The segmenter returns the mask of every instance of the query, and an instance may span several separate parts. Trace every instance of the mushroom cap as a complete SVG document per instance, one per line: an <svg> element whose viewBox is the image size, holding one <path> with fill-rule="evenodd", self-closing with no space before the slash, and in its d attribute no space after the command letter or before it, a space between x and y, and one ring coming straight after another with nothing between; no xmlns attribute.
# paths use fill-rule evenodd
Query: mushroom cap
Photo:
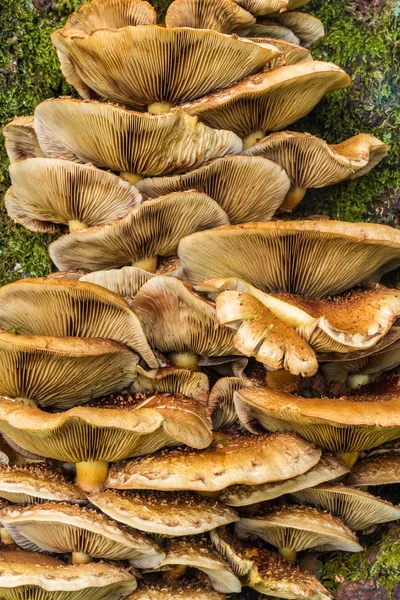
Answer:
<svg viewBox="0 0 400 600"><path fill-rule="evenodd" d="M141 110L154 103L167 102L174 105L196 99L214 90L226 88L233 82L260 71L268 62L280 53L274 46L265 47L208 29L195 29L188 27L167 28L154 25L127 26L117 30L103 29L87 34L65 27L53 33L51 39L57 49L62 71L68 82L75 87L83 99L93 97L93 92L104 98Z"/></svg>
<svg viewBox="0 0 400 600"><path fill-rule="evenodd" d="M286 506L249 518L242 518L235 526L235 533L241 538L256 536L267 542L280 548L289 548L298 552L309 549L313 549L321 551L331 551L340 550L350 552L359 552L363 550L355 534L336 517L325 511L307 506Z"/></svg>
<svg viewBox="0 0 400 600"><path fill-rule="evenodd" d="M43 233L54 233L63 229L59 224L67 224L71 220L77 220L89 226L102 225L123 217L141 202L141 197L136 188L113 174L88 166L61 159L33 158L11 164L9 168L12 184L5 197L7 211L10 218L31 230Z"/></svg>
<svg viewBox="0 0 400 600"><path fill-rule="evenodd" d="M132 305L132 299L143 285L150 279L156 275L138 267L131 267L127 266L119 269L114 269L91 272L79 277L80 280L102 286L112 292L118 294L126 299L130 306Z"/></svg>
<svg viewBox="0 0 400 600"><path fill-rule="evenodd" d="M157 255L166 256L174 254L181 239L190 233L228 223L227 215L217 203L206 195L195 191L175 193L145 202L134 209L124 218L107 225L76 231L53 242L49 247L50 256L59 269L66 269L83 267L93 271L126 265Z"/></svg>
<svg viewBox="0 0 400 600"><path fill-rule="evenodd" d="M318 357L320 363L353 363L353 361L358 370L359 366L364 369L364 359L370 358L370 361L365 361L365 365L374 365L376 359L377 365L380 361L379 356L377 356L375 360L372 355L379 355L382 353L383 363L389 365L390 360L386 361L385 353L393 351L394 358L396 355L398 346L400 343L400 326L395 323L386 334L372 347L348 353L332 352L324 353L320 353Z"/></svg>
<svg viewBox="0 0 400 600"><path fill-rule="evenodd" d="M267 14L279 12L286 9L288 4L288 0L234 0L236 3L248 11L255 16L259 16Z"/></svg>
<svg viewBox="0 0 400 600"><path fill-rule="evenodd" d="M144 458L112 466L105 487L120 489L149 489L171 491L176 490L209 491L218 491L236 483L242 483L250 485L281 480L296 476L308 470L317 463L321 455L320 450L294 435L282 434L275 435L249 436L242 434L219 435L214 441L211 447L204 451L195 452L184 449L166 451Z"/></svg>
<svg viewBox="0 0 400 600"><path fill-rule="evenodd" d="M112 490L106 490L89 496L89 502L111 518L128 526L148 533L164 536L183 536L200 534L224 525L238 521L239 518L235 511L214 500L183 492L176 493L150 492L123 493Z"/></svg>
<svg viewBox="0 0 400 600"><path fill-rule="evenodd" d="M289 29L299 40L301 44L307 47L314 43L319 39L324 36L324 27L321 21L312 15L302 12L287 11L274 15L258 19L259 23L268 25L271 23L275 23L279 26Z"/></svg>
<svg viewBox="0 0 400 600"><path fill-rule="evenodd" d="M333 455L324 453L318 463L305 473L283 481L250 486L244 485L235 485L224 490L221 495L221 500L226 504L233 506L245 506L271 500L287 494L291 494L304 489L312 488L322 483L329 481L340 479L350 472L346 466L340 459Z"/></svg>
<svg viewBox="0 0 400 600"><path fill-rule="evenodd" d="M155 24L157 15L155 10L152 5L143 0L93 0L81 6L67 18L65 29L73 30L88 34L100 29L118 29L122 27Z"/></svg>
<svg viewBox="0 0 400 600"><path fill-rule="evenodd" d="M66 337L91 337L108 338L126 345L139 354L152 368L158 368L158 363L146 339L138 319L125 300L116 294L94 284L67 279L44 278L24 279L9 284L0 288L0 326L5 329L16 328L21 333L31 335Z"/></svg>
<svg viewBox="0 0 400 600"><path fill-rule="evenodd" d="M247 38L254 43L263 44L267 43L276 47L282 54L285 61L286 65L290 65L313 60L312 56L309 50L295 43L285 40L268 37L256 37L252 38Z"/></svg>
<svg viewBox="0 0 400 600"><path fill-rule="evenodd" d="M90 600L115 600L133 592L136 588L137 584L134 576L126 570L111 564L102 562L78 565L68 565L53 557L34 552L14 551L1 550L0 555L0 592L3 598L10 600L20 594L39 598L57 600Z"/></svg>
<svg viewBox="0 0 400 600"><path fill-rule="evenodd" d="M136 368L139 358L124 345L110 339L38 336L15 334L0 329L0 396L28 399L41 406L65 409L88 401L96 397L119 391L129 386L136 375Z"/></svg>
<svg viewBox="0 0 400 600"><path fill-rule="evenodd" d="M47 156L53 158L63 157L78 163L92 162L95 166L130 173L139 173L143 175L164 175L172 171L178 172L199 166L204 162L226 154L241 152L242 142L230 131L214 130L207 127L178 107L162 115L153 115L133 111L112 104L93 101L87 102L71 98L58 98L44 101L35 108L35 126L40 145Z"/></svg>
<svg viewBox="0 0 400 600"><path fill-rule="evenodd" d="M197 294L187 282L169 276L159 276L150 280L139 290L134 299L134 310L140 321L146 336L151 346L165 352L193 352L200 355L219 356L237 354L232 342L233 334L231 329L219 326L214 305Z"/></svg>
<svg viewBox="0 0 400 600"><path fill-rule="evenodd" d="M12 467L4 466L0 468L0 497L14 503L24 503L28 504L49 501L80 503L84 502L86 498L80 489L67 481L60 470L51 469L47 464L37 464L26 466L16 466Z"/></svg>
<svg viewBox="0 0 400 600"><path fill-rule="evenodd" d="M241 377L221 377L214 385L210 392L209 401L208 400L214 431L231 425L237 421L237 416L233 402L233 396L234 392L243 388L253 386L253 382Z"/></svg>
<svg viewBox="0 0 400 600"><path fill-rule="evenodd" d="M306 62L282 67L278 69L257 74L235 84L226 90L219 91L194 101L182 105L191 115L195 115L207 125L231 130L242 138L256 131L274 131L282 129L310 112L326 93L350 86L351 79L342 69L331 63L316 61Z"/></svg>
<svg viewBox="0 0 400 600"><path fill-rule="evenodd" d="M236 33L242 37L242 39L248 39L252 40L257 39L276 39L282 41L286 41L298 45L300 44L300 39L288 28L283 26L269 18L267 22L266 18L263 23L257 22L255 24L241 27L237 29Z"/></svg>
<svg viewBox="0 0 400 600"><path fill-rule="evenodd" d="M151 568L157 566L163 559L165 555L155 543L138 532L118 525L103 514L81 506L62 503L47 502L42 504L23 506L11 506L0 511L0 521L19 546L28 551L43 551L59 553L79 552L88 553L91 557L113 560L131 560L136 567Z"/></svg>
<svg viewBox="0 0 400 600"><path fill-rule="evenodd" d="M166 15L166 25L168 28L181 27L189 27L197 29L209 29L223 33L228 34L239 27L255 23L255 17L249 11L245 10L232 0L175 0L169 5Z"/></svg>
<svg viewBox="0 0 400 600"><path fill-rule="evenodd" d="M30 158L43 157L45 156L39 144L34 127L34 116L24 116L22 117L15 117L2 130L5 140L5 148L11 163L25 160Z"/></svg>
<svg viewBox="0 0 400 600"><path fill-rule="evenodd" d="M332 514L338 517L349 527L354 530L359 530L367 528L374 524L383 523L400 519L400 508L369 493L351 488L341 484L323 484L309 489L304 489L293 494L293 497L302 504L310 504L329 511Z"/></svg>
<svg viewBox="0 0 400 600"><path fill-rule="evenodd" d="M354 396L337 398L305 398L267 388L255 387L240 390L234 394L234 403L240 422L248 429L253 431L254 421L258 422L266 429L272 431L293 431L321 447L334 452L359 452L370 449L387 441L400 437L400 397L396 391L391 395Z"/></svg>
<svg viewBox="0 0 400 600"><path fill-rule="evenodd" d="M246 223L234 226L224 226L211 231L198 232L181 240L177 251L184 271L192 283L196 284L205 279L216 277L235 277L240 278L264 291L306 295L318 298L339 293L366 279L384 265L395 268L395 262L400 260L400 233L393 228L369 223L349 223L338 221L305 220L301 221L277 221L261 223Z"/></svg>
<svg viewBox="0 0 400 600"><path fill-rule="evenodd" d="M387 453L385 454L365 458L354 465L349 475L346 479L346 484L355 487L384 485L400 483L400 455Z"/></svg>
<svg viewBox="0 0 400 600"><path fill-rule="evenodd" d="M161 394L149 398L143 397L136 400L111 399L109 405L105 402L90 406L76 407L62 413L45 413L38 409L5 399L0 399L0 430L23 449L65 462L115 461L145 453L154 452L166 445L176 445L187 444L197 448L205 448L211 443L211 433L210 424L203 407L197 401L177 395Z"/></svg>
<svg viewBox="0 0 400 600"><path fill-rule="evenodd" d="M164 582L157 579L146 580L145 578L141 579L139 587L127 600L224 600L226 596L221 594L202 582L188 582L180 580L176 582L171 583L167 581Z"/></svg>
<svg viewBox="0 0 400 600"><path fill-rule="evenodd" d="M269 160L238 155L220 158L195 170L182 175L158 178L147 178L138 182L137 186L145 199L175 192L195 189L210 196L223 208L232 224L258 220L267 221L271 219L282 203L290 187L290 183L286 174L278 165Z"/></svg>

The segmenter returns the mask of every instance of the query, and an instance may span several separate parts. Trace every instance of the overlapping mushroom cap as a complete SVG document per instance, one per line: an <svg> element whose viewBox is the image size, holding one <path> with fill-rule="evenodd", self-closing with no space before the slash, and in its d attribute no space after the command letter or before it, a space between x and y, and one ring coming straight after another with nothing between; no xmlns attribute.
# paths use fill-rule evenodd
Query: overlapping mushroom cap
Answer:
<svg viewBox="0 0 400 600"><path fill-rule="evenodd" d="M314 43L324 35L324 27L321 21L317 18L307 13L291 11L285 11L280 13L260 18L256 21L268 29L270 37L275 37L289 41L294 41L307 47Z"/></svg>
<svg viewBox="0 0 400 600"><path fill-rule="evenodd" d="M93 272L78 276L78 279L101 286L121 296L132 306L132 299L143 285L155 275L139 267L131 267L127 266L119 269L112 269Z"/></svg>
<svg viewBox="0 0 400 600"><path fill-rule="evenodd" d="M282 56L278 57L270 63L271 67L275 67L277 68L281 66L283 61L288 65L290 65L313 60L312 56L309 50L297 44L279 39L259 37L248 38L255 43L262 44L266 43L275 46L282 54Z"/></svg>
<svg viewBox="0 0 400 600"><path fill-rule="evenodd" d="M237 4L238 4L256 16L267 15L265 14L276 13L288 9L295 8L302 5L307 3L310 0L235 0Z"/></svg>
<svg viewBox="0 0 400 600"><path fill-rule="evenodd" d="M44 157L44 154L39 144L34 127L34 116L25 116L23 117L16 117L3 128L2 132L5 138L5 148L11 163L38 157Z"/></svg>
<svg viewBox="0 0 400 600"><path fill-rule="evenodd" d="M221 377L214 385L210 392L209 401L209 407L213 423L213 428L216 430L232 425L237 420L237 416L233 402L233 396L234 392L245 387L249 387L255 384L251 381L241 377Z"/></svg>
<svg viewBox="0 0 400 600"><path fill-rule="evenodd" d="M184 368L169 366L157 370L147 371L139 369L138 376L131 384L130 389L131 393L141 393L145 394L154 393L164 393L179 394L193 399L206 410L209 406L209 381L206 374L199 372L193 372Z"/></svg>
<svg viewBox="0 0 400 600"><path fill-rule="evenodd" d="M362 487L383 485L400 483L400 455L388 452L383 454L364 458L355 464L346 480L346 485L357 487Z"/></svg>
<svg viewBox="0 0 400 600"><path fill-rule="evenodd" d="M91 35L93 31L106 28L115 29L129 25L134 26L152 24L156 24L156 12L150 3L143 0L93 0L81 6L67 18L66 28Z"/></svg>
<svg viewBox="0 0 400 600"><path fill-rule="evenodd" d="M255 23L255 18L251 13L244 9L237 3L232 0L174 0L169 6L166 15L166 25L168 28L181 27L190 27L196 29L208 29L228 34L237 29L244 26Z"/></svg>
<svg viewBox="0 0 400 600"><path fill-rule="evenodd" d="M140 581L138 589L130 596L128 600L224 600L226 596L212 589L211 586L200 581L195 581L189 582L181 580L177 582L159 581L159 578L145 578Z"/></svg>

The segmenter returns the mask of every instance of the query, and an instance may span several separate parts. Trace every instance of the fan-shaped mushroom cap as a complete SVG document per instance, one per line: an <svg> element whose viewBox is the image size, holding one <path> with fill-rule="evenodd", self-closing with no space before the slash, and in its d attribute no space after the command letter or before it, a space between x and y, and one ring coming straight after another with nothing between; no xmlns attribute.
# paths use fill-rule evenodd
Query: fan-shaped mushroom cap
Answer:
<svg viewBox="0 0 400 600"><path fill-rule="evenodd" d="M390 227L368 223L348 223L337 221L305 220L301 221L278 221L262 223L245 223L241 225L220 227L212 231L205 231L193 234L181 240L178 249L181 265L189 279L196 284L203 280L215 277L235 277L240 278L264 291L306 295L318 298L339 293L366 279L383 265L395 268L394 261L400 261L400 235L398 231Z"/></svg>
<svg viewBox="0 0 400 600"><path fill-rule="evenodd" d="M229 131L219 131L208 128L178 107L162 115L152 115L136 112L111 104L95 102L86 102L70 98L59 98L45 101L37 106L35 112L35 125L39 142L46 155L52 158L64 157L75 162L85 163L92 162L97 166L127 173L147 175L164 175L173 171L177 172L201 165L204 162L226 154L240 152L243 145L236 135Z"/></svg>
<svg viewBox="0 0 400 600"><path fill-rule="evenodd" d="M132 299L143 285L156 275L138 267L127 267L119 269L114 269L91 272L79 277L80 280L99 285L125 298L130 305L132 305Z"/></svg>
<svg viewBox="0 0 400 600"><path fill-rule="evenodd" d="M129 386L136 375L136 366L140 358L122 344L109 339L38 336L15 334L0 330L0 396L7 396L45 407L52 406L59 409L65 409L88 401L93 398L119 391Z"/></svg>
<svg viewBox="0 0 400 600"><path fill-rule="evenodd" d="M149 366L157 368L158 363L148 344L138 319L125 300L119 296L94 284L67 279L38 278L36 279L22 279L0 288L0 326L6 329L15 327L20 333L46 336L69 337L103 337L125 344L140 354Z"/></svg>
<svg viewBox="0 0 400 600"><path fill-rule="evenodd" d="M8 215L15 221L34 231L45 233L53 233L62 229L59 224L69 224L70 230L109 223L124 216L141 202L141 197L137 190L126 181L110 173L88 166L61 159L36 158L12 163L10 167L12 186L8 191L5 198Z"/></svg>
<svg viewBox="0 0 400 600"><path fill-rule="evenodd" d="M201 582L186 582L181 580L174 583L160 581L157 579L149 579L151 580L141 579L139 587L134 594L130 595L128 600L224 600L226 596L217 592L207 585L205 585Z"/></svg>
<svg viewBox="0 0 400 600"><path fill-rule="evenodd" d="M81 506L62 503L46 502L48 503L25 506L11 506L0 511L0 521L19 546L25 550L34 551L43 551L59 553L71 552L78 565L79 554L87 555L92 558L101 558L113 560L130 560L136 567L151 568L158 565L165 555L156 544L136 531L119 526L113 521L104 515L93 510Z"/></svg>
<svg viewBox="0 0 400 600"><path fill-rule="evenodd" d="M387 453L385 454L365 458L355 464L346 480L346 485L357 487L383 485L400 483L400 455Z"/></svg>
<svg viewBox="0 0 400 600"><path fill-rule="evenodd" d="M295 64L313 60L312 56L309 50L297 44L285 40L267 37L255 37L253 38L249 38L253 43L263 44L267 43L276 47L281 52L287 66Z"/></svg>
<svg viewBox="0 0 400 600"><path fill-rule="evenodd" d="M282 11L287 9L288 4L288 0L234 0L236 3L248 11L255 16L259 16Z"/></svg>
<svg viewBox="0 0 400 600"><path fill-rule="evenodd" d="M34 127L34 116L25 116L23 117L14 117L12 121L5 126L2 131L5 138L5 148L11 163L20 161L31 158L40 157L44 157L44 154L39 144Z"/></svg>
<svg viewBox="0 0 400 600"><path fill-rule="evenodd" d="M300 40L290 29L279 24L271 20L265 21L262 23L257 22L253 25L250 25L238 28L236 32L239 35L244 39L254 40L255 38L266 39L276 39L292 43L298 45L300 44Z"/></svg>
<svg viewBox="0 0 400 600"><path fill-rule="evenodd" d="M166 15L166 25L168 28L181 27L189 27L197 29L210 29L223 33L228 34L236 29L245 25L255 23L255 17L249 12L245 10L232 0L174 0L168 8Z"/></svg>
<svg viewBox="0 0 400 600"><path fill-rule="evenodd" d="M137 186L145 198L156 197L174 192L196 189L197 191L205 193L214 199L227 213L230 223L239 223L256 220L265 221L270 220L281 204L289 189L289 181L285 172L276 164L271 161L242 156L228 156L214 161L186 174L160 178L150 178L139 181Z"/></svg>
<svg viewBox="0 0 400 600"><path fill-rule="evenodd" d="M174 105L196 99L214 90L226 88L233 82L260 71L267 63L278 55L279 51L273 46L265 47L208 29L193 29L189 27L166 28L153 25L125 27L118 30L102 29L86 34L72 30L67 27L52 33L52 41L57 49L62 71L68 82L74 86L83 98L93 97L93 92L104 98L141 110L149 108L150 112L162 112Z"/></svg>
<svg viewBox="0 0 400 600"><path fill-rule="evenodd" d="M61 471L52 469L46 464L38 464L28 466L0 467L0 497L14 503L25 503L29 504L50 501L81 503L85 500L85 496L80 489L66 480L63 476Z"/></svg>
<svg viewBox="0 0 400 600"><path fill-rule="evenodd" d="M133 393L162 393L179 394L193 399L205 408L208 406L209 384L208 378L206 374L199 372L193 372L187 369L174 367L167 367L156 370L148 371L144 371L139 368L138 377L131 383L130 390Z"/></svg>
<svg viewBox="0 0 400 600"><path fill-rule="evenodd" d="M116 29L127 26L133 26L155 24L157 15L155 10L148 2L141 0L93 0L81 6L73 13L68 17L65 27L67 29L83 33L90 34L99 29Z"/></svg>
<svg viewBox="0 0 400 600"><path fill-rule="evenodd" d="M221 127L233 131L242 138L255 134L244 141L247 148L264 136L266 131L274 131L282 129L310 112L326 93L349 86L352 80L344 71L334 64L316 61L311 61L288 66L251 76L223 91L219 91L182 106L192 115L196 115L205 125Z"/></svg>
<svg viewBox="0 0 400 600"><path fill-rule="evenodd" d="M186 493L141 492L127 493L106 490L89 496L90 503L115 520L138 530L163 536L183 536L200 534L220 526L238 521L239 518L235 511L214 500Z"/></svg>
<svg viewBox="0 0 400 600"><path fill-rule="evenodd" d="M221 495L221 500L226 504L233 506L245 506L274 499L286 494L291 494L300 490L312 488L324 482L339 479L345 476L349 471L345 464L338 458L330 454L322 454L320 461L314 467L302 474L284 481L249 486L245 485L235 485L223 491Z"/></svg>
<svg viewBox="0 0 400 600"><path fill-rule="evenodd" d="M324 36L324 27L321 21L317 18L307 13L301 12L290 12L286 11L279 14L258 19L258 22L267 26L271 26L276 25L289 30L298 38L300 43L307 47L314 43L319 39Z"/></svg>
<svg viewBox="0 0 400 600"><path fill-rule="evenodd" d="M68 565L53 557L34 552L12 551L1 550L0 555L0 592L3 599L12 600L17 597L25 597L40 598L47 600L117 600L133 592L137 586L135 577L126 570L111 564L102 562L76 566Z"/></svg>
<svg viewBox="0 0 400 600"><path fill-rule="evenodd" d="M291 180L292 188L280 210L290 211L300 202L307 188L316 188L325 187L347 179L351 179L363 175L373 169L388 153L389 147L371 134L358 134L341 143L334 145L328 145L324 140L307 133L285 131L272 134L260 140L244 152L249 156L263 156L275 162L283 167Z"/></svg>
<svg viewBox="0 0 400 600"><path fill-rule="evenodd" d="M297 567L283 560L278 554L237 539L228 533L224 527L209 533L213 544L216 548L230 564L235 573L242 577L244 584L268 596L272 595L277 598L289 598L293 600L329 600L333 599L328 591L317 579L307 572L303 572Z"/></svg>
<svg viewBox="0 0 400 600"><path fill-rule="evenodd" d="M174 254L180 240L191 232L215 227L228 222L227 215L216 202L204 194L194 191L190 192L178 192L153 200L149 200L131 211L127 216L111 224L74 232L57 240L50 245L49 250L52 259L60 269L76 268L83 267L93 271L135 263L149 270L154 270L157 255L166 256Z"/></svg>
<svg viewBox="0 0 400 600"><path fill-rule="evenodd" d="M213 423L213 429L215 430L232 425L237 420L237 416L233 402L233 396L234 392L243 388L253 386L253 382L244 378L238 377L224 377L217 380L210 393L209 400L209 406Z"/></svg>
<svg viewBox="0 0 400 600"><path fill-rule="evenodd" d="M209 449L199 452L183 450L164 451L155 455L116 465L111 470L105 487L120 489L186 490L211 492L221 490L235 483L244 483L248 485L276 481L293 477L305 472L317 463L321 455L320 450L294 435L250 436L240 434L218 435Z"/></svg>

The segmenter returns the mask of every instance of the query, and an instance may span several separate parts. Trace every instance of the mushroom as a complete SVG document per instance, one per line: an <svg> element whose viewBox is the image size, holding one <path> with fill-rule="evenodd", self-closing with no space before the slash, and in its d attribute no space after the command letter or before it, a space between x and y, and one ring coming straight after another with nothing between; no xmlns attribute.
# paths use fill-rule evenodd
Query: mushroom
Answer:
<svg viewBox="0 0 400 600"><path fill-rule="evenodd" d="M259 513L251 518L242 518L235 526L235 533L240 538L259 537L266 542L277 547L281 556L292 562L296 560L297 552L312 549L323 552L340 550L348 552L361 552L363 549L354 533L343 524L341 520L322 510L306 506L286 506Z"/></svg>
<svg viewBox="0 0 400 600"><path fill-rule="evenodd" d="M131 595L128 600L224 600L226 596L217 592L207 585L197 581L190 582L182 581L177 582L159 581L159 579L143 578L140 582L138 589Z"/></svg>
<svg viewBox="0 0 400 600"><path fill-rule="evenodd" d="M66 25L69 29L78 31L91 35L95 30L108 28L115 29L127 26L137 26L142 25L155 24L157 16L156 11L150 3L142 0L93 0L81 6L73 13L67 19Z"/></svg>
<svg viewBox="0 0 400 600"><path fill-rule="evenodd" d="M7 396L18 399L29 404L65 409L88 401L93 398L119 391L129 386L136 375L136 369L139 357L122 344L111 339L91 338L57 337L15 334L0 329L0 396Z"/></svg>
<svg viewBox="0 0 400 600"><path fill-rule="evenodd" d="M5 140L5 148L11 163L25 160L30 158L43 157L45 156L39 144L34 127L34 116L25 116L23 117L15 117L2 130Z"/></svg>
<svg viewBox="0 0 400 600"><path fill-rule="evenodd" d="M109 488L122 489L145 489L171 491L184 490L207 492L216 492L236 483L251 485L282 480L299 475L313 467L319 461L321 451L293 434L250 436L240 433L230 433L216 436L211 447L203 451L192 451L185 449L163 451L148 457L144 457L131 461L114 465L111 469L105 485Z"/></svg>
<svg viewBox="0 0 400 600"><path fill-rule="evenodd" d="M281 52L286 65L291 65L313 60L312 56L309 50L295 43L289 41L267 37L256 37L252 38L247 38L254 43L263 44L267 43L273 45ZM282 57L277 57L276 61L280 60Z"/></svg>
<svg viewBox="0 0 400 600"><path fill-rule="evenodd" d="M239 4L231 0L174 0L169 6L166 13L166 25L168 28L181 27L189 27L197 29L207 29L217 31L221 33L229 34L236 29L246 25L255 23L255 17L249 12L240 7Z"/></svg>
<svg viewBox="0 0 400 600"><path fill-rule="evenodd" d="M400 519L400 507L390 503L364 491L359 490L348 487L342 484L331 484L324 484L308 489L304 489L293 494L294 499L302 504L310 504L329 511L332 514L339 517L347 526L354 530L362 530L379 523L385 523Z"/></svg>
<svg viewBox="0 0 400 600"><path fill-rule="evenodd" d="M53 557L34 552L12 551L0 550L0 592L3 598L10 599L17 597L38 597L44 600L103 600L116 600L124 597L133 592L137 586L135 577L125 569L109 563L102 562L76 566L68 565Z"/></svg>
<svg viewBox="0 0 400 600"><path fill-rule="evenodd" d="M366 279L383 266L389 270L400 264L400 233L392 227L367 223L350 223L326 220L305 220L301 221L277 221L261 223L250 223L220 227L214 230L195 233L181 240L177 251L184 271L192 283L197 284L206 279L217 277L234 277L242 279L264 291L306 295L318 298L339 293Z"/></svg>
<svg viewBox="0 0 400 600"><path fill-rule="evenodd" d="M69 337L102 337L125 344L140 355L150 367L157 368L158 363L146 339L138 319L125 300L119 296L94 284L67 279L44 278L22 279L0 288L0 327L7 329L13 328L19 333L30 335ZM102 346L106 348L107 342Z"/></svg>
<svg viewBox="0 0 400 600"><path fill-rule="evenodd" d="M235 573L241 577L244 584L264 595L269 596L273 594L273 598L289 598L293 600L332 600L332 596L324 586L314 577L310 573L301 571L298 567L289 563L274 552L237 539L229 533L225 527L210 532L210 536L214 546L230 564Z"/></svg>
<svg viewBox="0 0 400 600"><path fill-rule="evenodd" d="M251 221L265 221L270 220L281 205L289 189L290 184L287 176L283 169L273 162L265 159L249 157L240 155L219 158L199 168L182 175L156 178L147 178L138 182L137 186L145 199L175 192L195 189L212 197L223 209L227 214L231 224Z"/></svg>
<svg viewBox="0 0 400 600"><path fill-rule="evenodd" d="M50 256L59 269L86 268L93 271L132 264L148 271L156 271L157 256L170 256L174 254L181 238L195 231L212 228L229 222L227 215L217 203L206 195L195 191L175 193L145 202L130 212L126 217L110 224L76 231L53 242L49 247Z"/></svg>
<svg viewBox="0 0 400 600"><path fill-rule="evenodd" d="M286 11L278 14L259 18L256 22L272 28L274 25L289 30L300 41L298 42L307 47L314 43L322 37L324 36L324 27L321 21L317 18L305 12Z"/></svg>
<svg viewBox="0 0 400 600"><path fill-rule="evenodd" d="M106 224L123 217L141 202L141 197L137 190L127 182L110 173L85 165L81 165L67 160L43 158L33 158L11 164L9 170L13 186L7 191L5 198L7 212L11 219L33 231L44 233L54 233L63 229L62 225L68 225L70 231L87 227Z"/></svg>
<svg viewBox="0 0 400 600"><path fill-rule="evenodd" d="M239 517L235 511L214 500L207 498L202 498L197 495L181 492L177 493L151 492L117 492L113 490L106 490L89 496L90 503L113 519L135 529L154 535L173 537L186 536L200 534L211 530L217 527L238 521Z"/></svg>
<svg viewBox="0 0 400 600"><path fill-rule="evenodd" d="M365 488L371 486L394 484L400 483L400 455L393 453L388 453L375 456L367 457L355 464L346 480L346 485Z"/></svg>
<svg viewBox="0 0 400 600"><path fill-rule="evenodd" d="M41 551L59 553L72 553L72 564L84 564L91 562L93 558L99 558L113 560L129 560L134 566L144 568L152 568L158 565L166 555L155 543L138 532L118 525L106 516L91 509L85 507L63 503L45 502L47 503L22 506L11 506L0 511L0 521L17 544L25 550L32 551Z"/></svg>
<svg viewBox="0 0 400 600"><path fill-rule="evenodd" d="M311 134L287 131L283 131L268 135L243 152L248 156L261 156L269 159L282 166L288 175L291 182L291 188L279 210L291 212L303 198L308 188L317 188L329 186L344 180L359 177L371 171L387 154L389 150L389 146L370 134L358 134L338 144L329 145L323 140Z"/></svg>
<svg viewBox="0 0 400 600"><path fill-rule="evenodd" d="M140 368L136 379L132 381L130 388L131 393L140 393L144 394L153 393L164 393L179 394L193 399L200 405L208 410L209 382L207 375L200 372L193 372L187 369L174 367L170 366L156 370L148 371L144 371Z"/></svg>
<svg viewBox="0 0 400 600"><path fill-rule="evenodd" d="M235 134L229 131L215 130L207 127L179 107L161 115L153 115L132 111L116 105L91 101L86 102L71 98L48 99L35 108L35 127L41 148L49 158L57 158L61 156L69 160L80 163L92 162L95 166L118 171L134 185L140 176L163 175L173 172L179 172L199 166L204 162L226 154L241 152L242 142Z"/></svg>
<svg viewBox="0 0 400 600"><path fill-rule="evenodd" d="M234 0L236 3L248 11L255 16L259 16L282 11L288 9L288 1L289 3L294 0Z"/></svg>
<svg viewBox="0 0 400 600"><path fill-rule="evenodd" d="M269 18L267 19L263 19L262 23L259 22L238 28L236 32L239 35L244 39L254 40L255 39L272 39L272 44L275 39L298 45L300 44L300 39L288 28L283 26Z"/></svg>
<svg viewBox="0 0 400 600"><path fill-rule="evenodd" d="M221 501L231 506L246 506L275 499L286 494L293 494L298 491L314 487L322 483L343 478L349 471L345 464L338 458L331 454L324 453L318 463L305 473L283 481L250 486L246 485L235 485L224 490L221 495Z"/></svg>
<svg viewBox="0 0 400 600"><path fill-rule="evenodd" d="M86 273L78 278L83 281L99 285L123 297L132 308L133 305L133 298L141 287L150 279L156 275L138 267L131 267L127 266L122 268L105 270Z"/></svg>
<svg viewBox="0 0 400 600"><path fill-rule="evenodd" d="M229 88L182 105L186 110L208 126L229 129L243 139L243 148L246 149L265 136L265 132L282 129L310 112L326 93L350 86L351 79L344 71L334 64L317 61L308 61L301 63L282 67L277 69L256 74L234 84Z"/></svg>
<svg viewBox="0 0 400 600"><path fill-rule="evenodd" d="M222 377L216 382L211 390L209 398L209 406L213 424L213 429L216 430L226 427L228 427L237 421L237 416L233 402L233 396L234 392L243 388L253 386L254 382L241 377Z"/></svg>

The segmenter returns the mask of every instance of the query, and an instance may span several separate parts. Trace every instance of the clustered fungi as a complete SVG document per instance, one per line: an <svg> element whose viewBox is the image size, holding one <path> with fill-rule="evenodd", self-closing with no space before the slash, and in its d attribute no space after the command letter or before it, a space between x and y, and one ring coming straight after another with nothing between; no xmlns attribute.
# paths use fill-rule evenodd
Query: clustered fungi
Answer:
<svg viewBox="0 0 400 600"><path fill-rule="evenodd" d="M65 76L83 99L57 98L42 102L31 117L17 117L4 128L12 185L5 196L9 217L32 231L63 234L48 250L59 271L40 279L24 279L0 288L0 578L0 596L8 600L24 597L54 600L168 600L219 600L248 586L263 596L308 600L331 600L331 594L314 576L295 565L297 552L362 551L357 533L400 518L400 507L381 497L386 485L400 484L400 377L400 291L379 285L380 276L400 264L400 232L385 226L314 219L298 221L278 218L295 209L308 190L364 175L383 159L390 148L370 134L359 134L333 146L309 134L281 130L309 112L326 93L347 87L351 79L336 64L314 61L308 47L324 33L319 19L299 10L308 0L174 0L166 13L166 26L158 25L154 7L142 0L94 0L80 7L52 37Z"/></svg>

